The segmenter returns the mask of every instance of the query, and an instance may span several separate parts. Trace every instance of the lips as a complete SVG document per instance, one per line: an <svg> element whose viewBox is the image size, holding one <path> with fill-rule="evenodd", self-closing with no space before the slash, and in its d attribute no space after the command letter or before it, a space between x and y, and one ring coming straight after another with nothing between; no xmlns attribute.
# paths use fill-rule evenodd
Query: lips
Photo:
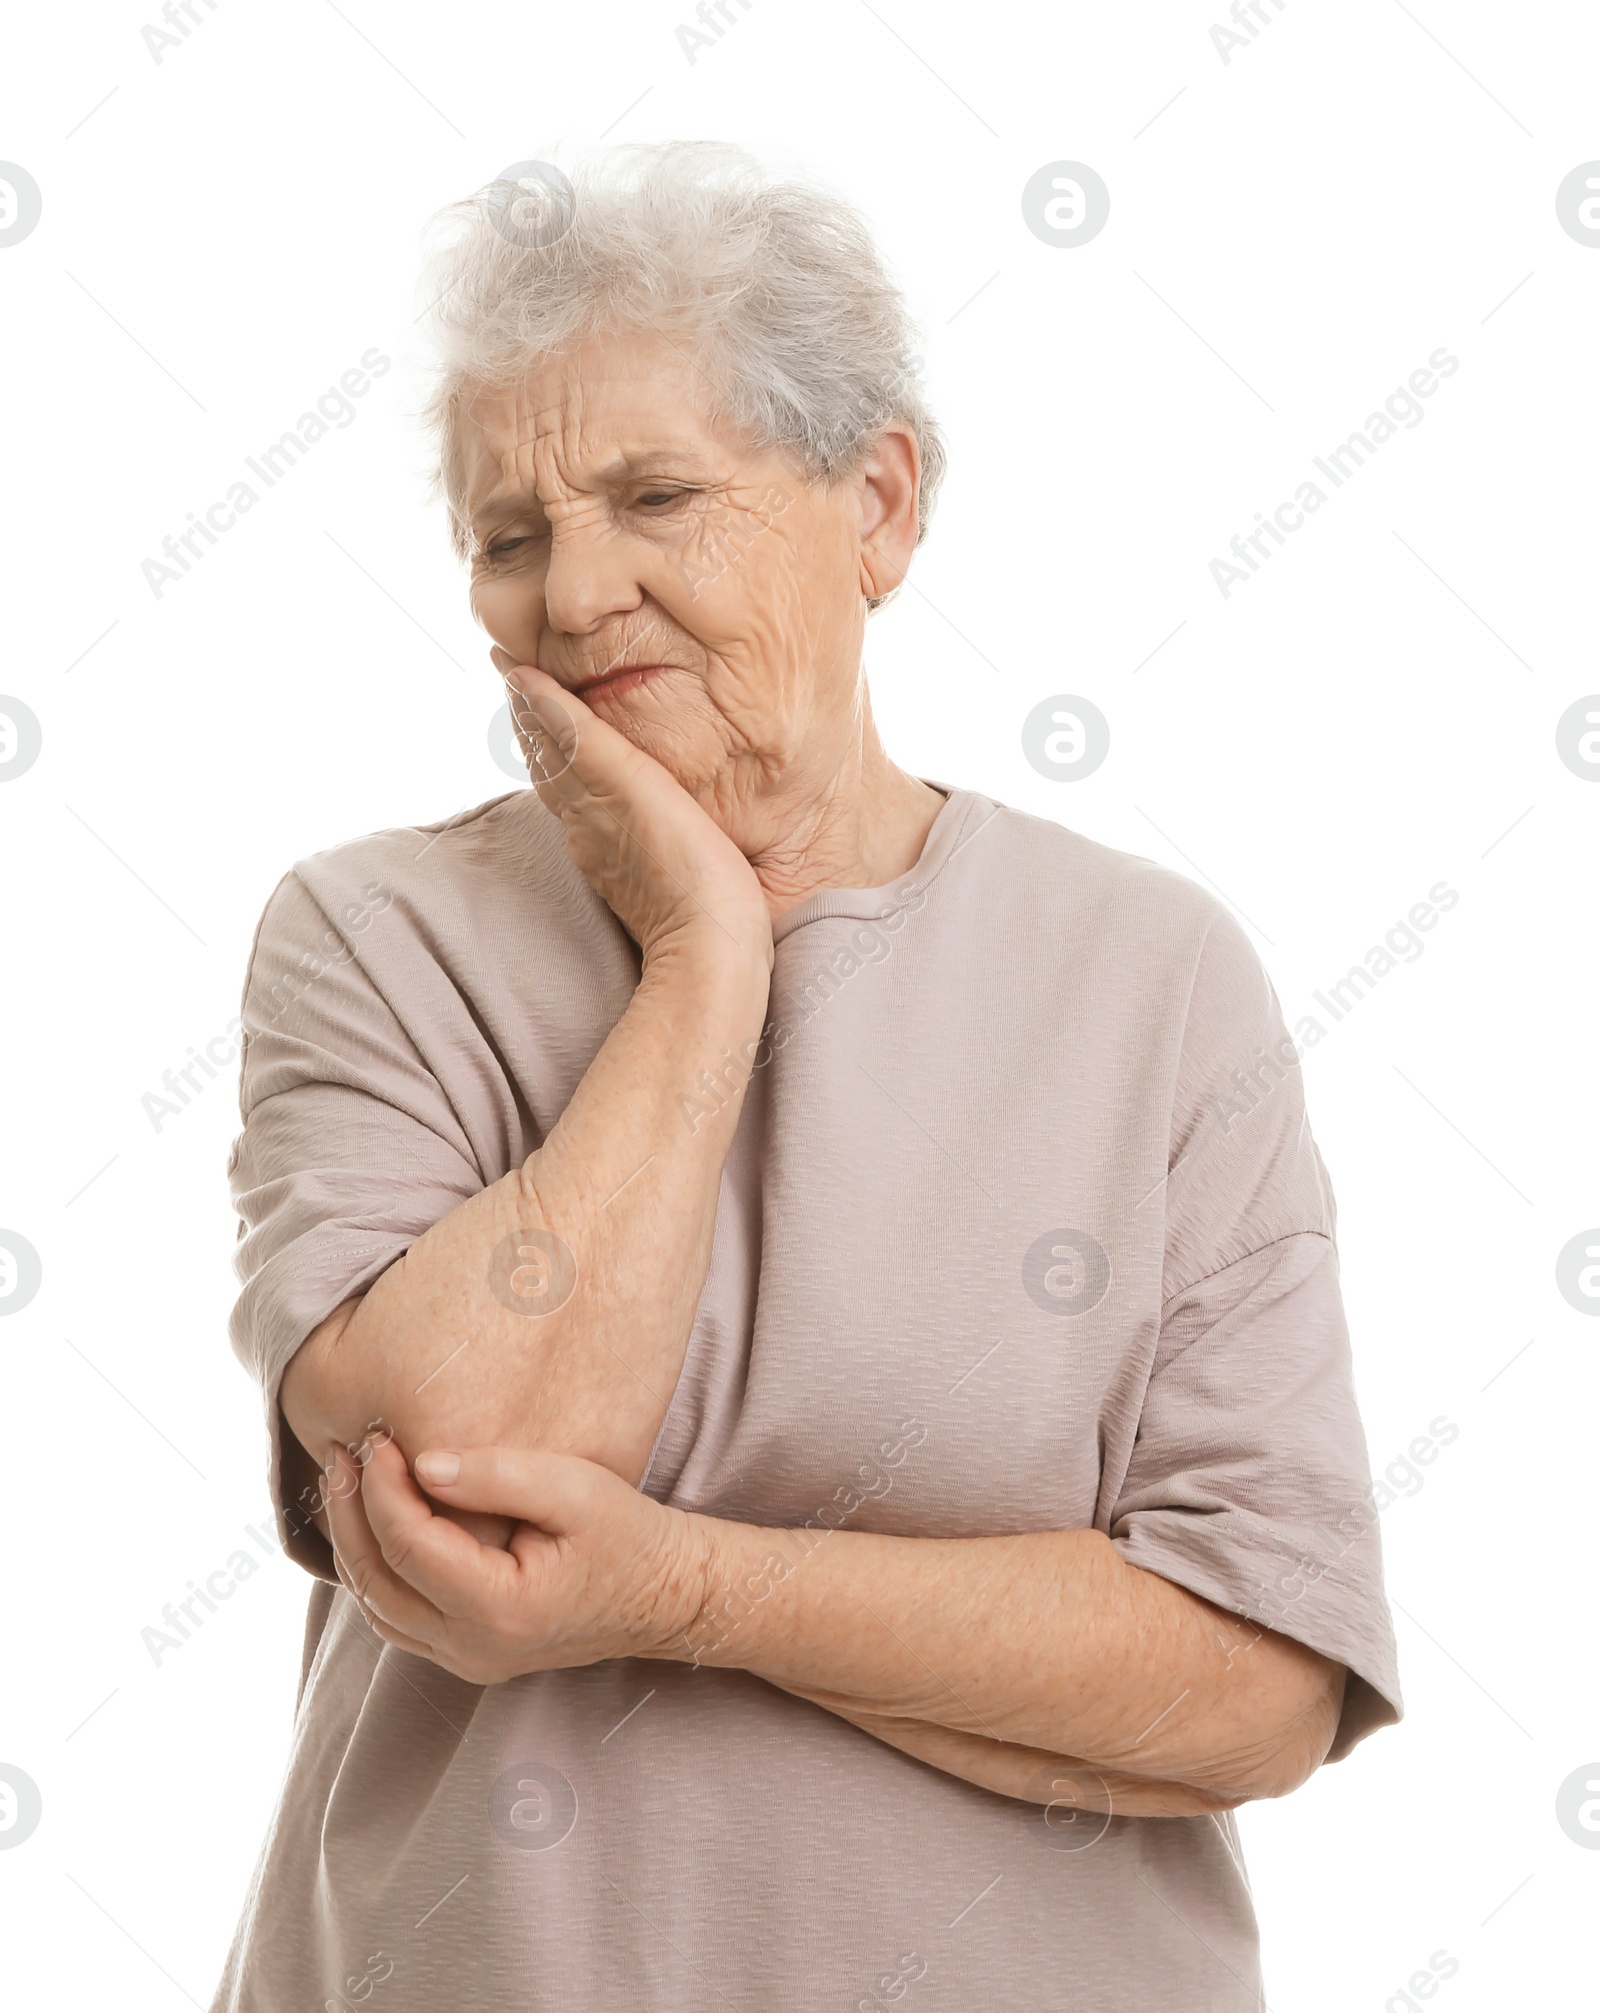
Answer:
<svg viewBox="0 0 1600 2013"><path fill-rule="evenodd" d="M655 662L647 662L616 667L598 678L573 686L574 693L587 702L597 698L616 696L640 688L650 677L675 667Z"/></svg>

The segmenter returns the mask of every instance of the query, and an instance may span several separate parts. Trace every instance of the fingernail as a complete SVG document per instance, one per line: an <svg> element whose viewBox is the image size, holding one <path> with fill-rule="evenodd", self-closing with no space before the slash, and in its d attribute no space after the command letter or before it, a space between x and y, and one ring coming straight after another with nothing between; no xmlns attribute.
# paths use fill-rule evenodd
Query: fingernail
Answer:
<svg viewBox="0 0 1600 2013"><path fill-rule="evenodd" d="M439 1452L428 1452L418 1456L415 1463L415 1471L419 1479L426 1482L447 1485L454 1483L459 1476L461 1464L459 1456L453 1453Z"/></svg>

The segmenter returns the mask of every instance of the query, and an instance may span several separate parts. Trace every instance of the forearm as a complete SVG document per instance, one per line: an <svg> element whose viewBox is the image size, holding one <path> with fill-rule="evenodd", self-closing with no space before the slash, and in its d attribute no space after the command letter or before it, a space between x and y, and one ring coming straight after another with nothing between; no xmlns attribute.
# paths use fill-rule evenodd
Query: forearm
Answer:
<svg viewBox="0 0 1600 2013"><path fill-rule="evenodd" d="M358 1302L329 1323L293 1358L281 1389L284 1412L295 1434L320 1463L380 1416L406 1448L425 1441L543 1445L582 1454L637 1482L676 1380L709 1257L720 1177L766 1006L767 971L755 960L726 951L708 938L665 950L648 962L638 988L547 1140L523 1165L441 1218ZM720 1110L689 1111L700 1069L726 1069L728 1055L746 1057Z"/></svg>
<svg viewBox="0 0 1600 2013"><path fill-rule="evenodd" d="M1195 1790L1218 1805L1288 1791L1322 1761L1337 1724L1343 1672L1313 1652L1219 1610L1158 1576L1127 1565L1103 1534L1078 1531L960 1540L909 1539L852 1532L780 1532L705 1519L711 1598L672 1655L684 1661L741 1667L845 1716L915 1728L933 1725L978 1741L1066 1759L1079 1768ZM1002 1763L1012 1782L1021 1763L1013 1756Z"/></svg>
<svg viewBox="0 0 1600 2013"><path fill-rule="evenodd" d="M1182 1783L1150 1780L1111 1768L1094 1769L1080 1759L948 1728L930 1721L901 1719L841 1707L803 1691L794 1691L885 1743L946 1773L996 1793L1045 1807L1045 1821L1065 1839L1075 1823L1072 1812L1145 1817L1178 1817L1211 1814L1236 1807L1244 1797L1200 1790ZM1097 1826L1084 1826L1083 1836L1092 1836Z"/></svg>

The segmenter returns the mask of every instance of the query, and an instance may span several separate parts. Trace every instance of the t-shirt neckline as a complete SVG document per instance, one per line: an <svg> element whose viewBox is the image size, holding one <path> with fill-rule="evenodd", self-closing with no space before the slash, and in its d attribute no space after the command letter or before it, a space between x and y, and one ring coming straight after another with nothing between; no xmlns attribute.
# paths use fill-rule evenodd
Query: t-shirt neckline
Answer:
<svg viewBox="0 0 1600 2013"><path fill-rule="evenodd" d="M911 869L880 887L865 889L821 889L773 922L774 944L813 922L831 917L874 922L905 907L908 901L925 892L945 866L981 813L993 811L978 794L927 778L917 778L946 797L929 830L921 855Z"/></svg>

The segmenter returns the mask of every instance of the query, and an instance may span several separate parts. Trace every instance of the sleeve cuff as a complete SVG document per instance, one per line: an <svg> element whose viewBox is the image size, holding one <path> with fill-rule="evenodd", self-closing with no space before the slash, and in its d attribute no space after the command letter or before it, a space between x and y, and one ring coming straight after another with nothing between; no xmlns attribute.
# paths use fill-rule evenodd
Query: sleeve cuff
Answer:
<svg viewBox="0 0 1600 2013"><path fill-rule="evenodd" d="M1366 1735L1401 1720L1404 1708L1391 1642L1386 1633L1362 1624L1372 1605L1356 1574L1346 1573L1266 1537L1259 1543L1249 1533L1227 1529L1246 1514L1196 1519L1183 1512L1153 1512L1135 1517L1112 1541L1127 1563L1154 1573L1267 1631L1288 1637L1345 1666L1349 1674L1340 1721L1325 1761L1342 1760Z"/></svg>

